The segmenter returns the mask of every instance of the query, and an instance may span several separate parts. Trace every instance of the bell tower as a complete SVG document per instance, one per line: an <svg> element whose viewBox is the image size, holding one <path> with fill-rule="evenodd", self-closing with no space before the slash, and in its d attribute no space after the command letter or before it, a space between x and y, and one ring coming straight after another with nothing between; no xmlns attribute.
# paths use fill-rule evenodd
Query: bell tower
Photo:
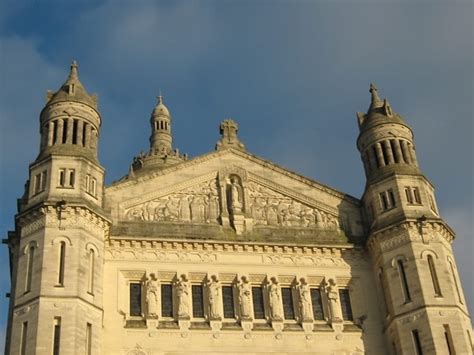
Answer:
<svg viewBox="0 0 474 355"><path fill-rule="evenodd" d="M12 265L11 269L12 291L10 296L9 327L7 331L7 354L31 354L35 352L57 354L95 353L100 345L102 323L102 275L105 238L108 232L109 222L102 209L104 170L97 159L97 149L101 120L97 107L97 96L88 94L79 79L77 62L72 62L67 80L56 93L48 92L46 104L40 115L40 148L39 155L29 168L29 176L23 197L19 200L14 232L9 233L8 244Z"/></svg>
<svg viewBox="0 0 474 355"><path fill-rule="evenodd" d="M421 172L416 155L413 132L400 115L393 111L388 101L380 99L376 86L370 85L371 103L367 113L357 113L360 132L357 143L367 177L365 190L362 198L369 227L368 247L371 254L385 320L383 329L392 354L458 354L471 353L471 343L472 329L451 246L455 234L440 216L435 199L434 187Z"/></svg>

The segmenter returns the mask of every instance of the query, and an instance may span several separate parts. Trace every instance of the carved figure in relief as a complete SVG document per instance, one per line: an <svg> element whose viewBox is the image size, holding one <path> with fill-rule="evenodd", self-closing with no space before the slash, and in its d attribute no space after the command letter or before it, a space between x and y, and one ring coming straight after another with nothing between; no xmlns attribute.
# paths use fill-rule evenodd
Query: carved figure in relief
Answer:
<svg viewBox="0 0 474 355"><path fill-rule="evenodd" d="M342 314L340 302L339 297L338 287L335 282L334 279L330 278L326 286L327 297L329 302L329 307L331 319L334 321L341 321L342 319Z"/></svg>
<svg viewBox="0 0 474 355"><path fill-rule="evenodd" d="M240 213L242 210L242 205L243 198L242 189L240 185L237 177L232 177L230 181L230 188L229 186L230 192L230 204L229 206L230 212L235 213Z"/></svg>
<svg viewBox="0 0 474 355"><path fill-rule="evenodd" d="M159 302L158 301L158 294L159 284L157 279L154 273L151 272L149 280L148 278L145 285L146 287L146 301L147 305L148 317L157 319L158 315L157 311Z"/></svg>
<svg viewBox="0 0 474 355"><path fill-rule="evenodd" d="M183 196L179 201L179 214L180 220L185 221L190 221L191 219L191 214L189 201L187 196Z"/></svg>
<svg viewBox="0 0 474 355"><path fill-rule="evenodd" d="M300 283L297 288L298 289L299 297L299 306L301 318L302 321L305 321L312 320L311 296L310 288L305 279L301 277L300 282Z"/></svg>
<svg viewBox="0 0 474 355"><path fill-rule="evenodd" d="M178 302L178 318L189 318L189 286L187 277L183 273L180 278L176 285L176 290Z"/></svg>
<svg viewBox="0 0 474 355"><path fill-rule="evenodd" d="M270 315L272 320L279 320L283 319L282 304L279 284L276 278L272 277L270 281L271 281L269 287L269 295Z"/></svg>
<svg viewBox="0 0 474 355"><path fill-rule="evenodd" d="M246 276L242 276L238 286L239 293L240 311L240 315L242 319L250 319L251 311L251 287L249 282Z"/></svg>
<svg viewBox="0 0 474 355"><path fill-rule="evenodd" d="M207 283L209 294L209 316L211 320L221 319L220 318L219 303L221 290L220 283L218 280L216 275L212 275L211 278L210 282Z"/></svg>
<svg viewBox="0 0 474 355"><path fill-rule="evenodd" d="M191 220L194 222L199 222L201 223L205 221L205 202L201 197L197 196L196 196L192 198L190 206L191 206Z"/></svg>
<svg viewBox="0 0 474 355"><path fill-rule="evenodd" d="M219 200L217 196L214 196L209 193L209 197L208 216L207 221L210 222L214 222L218 219L219 215Z"/></svg>

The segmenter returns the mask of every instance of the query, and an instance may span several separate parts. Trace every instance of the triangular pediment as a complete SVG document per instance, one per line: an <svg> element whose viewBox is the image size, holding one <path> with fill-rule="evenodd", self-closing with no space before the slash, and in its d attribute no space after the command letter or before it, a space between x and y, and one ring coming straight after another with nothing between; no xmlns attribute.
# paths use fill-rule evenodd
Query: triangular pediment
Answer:
<svg viewBox="0 0 474 355"><path fill-rule="evenodd" d="M112 186L106 191L106 201L113 202L115 219L133 222L190 223L232 226L243 231L260 226L294 228L338 229L347 222L346 212L351 209L358 215L358 201L336 191L243 152L228 150L205 155L179 165L150 173Z"/></svg>

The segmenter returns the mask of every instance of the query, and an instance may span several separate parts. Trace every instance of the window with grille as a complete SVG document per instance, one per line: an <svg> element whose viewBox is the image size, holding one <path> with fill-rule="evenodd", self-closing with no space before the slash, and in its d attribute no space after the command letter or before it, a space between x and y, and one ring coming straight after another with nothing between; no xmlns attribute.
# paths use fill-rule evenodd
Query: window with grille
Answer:
<svg viewBox="0 0 474 355"><path fill-rule="evenodd" d="M284 318L287 319L295 319L294 305L293 302L292 292L291 288L287 287L282 287L281 290L282 300L283 304L283 308Z"/></svg>
<svg viewBox="0 0 474 355"><path fill-rule="evenodd" d="M141 316L142 314L142 295L141 284L139 283L130 283L130 316Z"/></svg>
<svg viewBox="0 0 474 355"><path fill-rule="evenodd" d="M173 312L172 291L172 286L169 284L162 284L161 287L161 311L162 317L173 317Z"/></svg>
<svg viewBox="0 0 474 355"><path fill-rule="evenodd" d="M343 319L343 320L348 321L353 321L352 307L351 304L349 290L347 289L339 289L339 296L340 300Z"/></svg>
<svg viewBox="0 0 474 355"><path fill-rule="evenodd" d="M203 287L200 285L192 285L192 301L193 313L193 317L198 318L204 318L204 308L203 291Z"/></svg>
<svg viewBox="0 0 474 355"><path fill-rule="evenodd" d="M222 297L224 314L224 318L235 318L234 299L233 290L232 286L222 286Z"/></svg>
<svg viewBox="0 0 474 355"><path fill-rule="evenodd" d="M252 287L252 295L253 303L254 315L254 319L265 319L264 301L263 298L263 291L261 287Z"/></svg>
<svg viewBox="0 0 474 355"><path fill-rule="evenodd" d="M310 289L314 320L324 320L324 315L322 301L321 292L319 288L314 288Z"/></svg>

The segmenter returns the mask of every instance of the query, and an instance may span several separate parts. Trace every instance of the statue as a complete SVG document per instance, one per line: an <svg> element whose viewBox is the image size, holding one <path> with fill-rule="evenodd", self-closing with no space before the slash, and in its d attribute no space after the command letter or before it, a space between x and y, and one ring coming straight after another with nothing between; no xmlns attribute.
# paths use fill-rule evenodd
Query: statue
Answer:
<svg viewBox="0 0 474 355"><path fill-rule="evenodd" d="M241 277L241 282L239 282L238 290L239 290L240 313L241 319L249 319L251 318L250 313L251 315L251 287L245 275Z"/></svg>
<svg viewBox="0 0 474 355"><path fill-rule="evenodd" d="M242 210L242 191L237 178L232 176L231 180L230 189L230 211L235 214L236 213L240 213Z"/></svg>
<svg viewBox="0 0 474 355"><path fill-rule="evenodd" d="M179 280L176 285L176 290L178 302L178 318L189 318L189 288L188 281L186 275L182 274Z"/></svg>
<svg viewBox="0 0 474 355"><path fill-rule="evenodd" d="M342 321L342 315L340 303L339 299L339 295L338 288L334 280L334 279L331 278L326 285L326 289L331 319L334 321Z"/></svg>
<svg viewBox="0 0 474 355"><path fill-rule="evenodd" d="M150 277L146 282L146 301L147 305L148 317L157 319L158 315L157 311L159 302L158 301L158 294L159 284L157 279L154 273L150 273Z"/></svg>
<svg viewBox="0 0 474 355"><path fill-rule="evenodd" d="M282 302L280 292L280 288L277 280L274 276L273 278L272 276L271 281L269 288L269 298L270 312L270 316L272 320L281 320L283 319L282 310Z"/></svg>
<svg viewBox="0 0 474 355"><path fill-rule="evenodd" d="M211 278L210 282L208 283L209 299L209 318L212 320L216 320L220 319L219 303L220 299L220 284L218 280L216 275L212 275Z"/></svg>
<svg viewBox="0 0 474 355"><path fill-rule="evenodd" d="M299 304L301 319L303 321L308 321L312 320L311 294L309 286L304 278L300 278L300 283L298 286L299 300Z"/></svg>

